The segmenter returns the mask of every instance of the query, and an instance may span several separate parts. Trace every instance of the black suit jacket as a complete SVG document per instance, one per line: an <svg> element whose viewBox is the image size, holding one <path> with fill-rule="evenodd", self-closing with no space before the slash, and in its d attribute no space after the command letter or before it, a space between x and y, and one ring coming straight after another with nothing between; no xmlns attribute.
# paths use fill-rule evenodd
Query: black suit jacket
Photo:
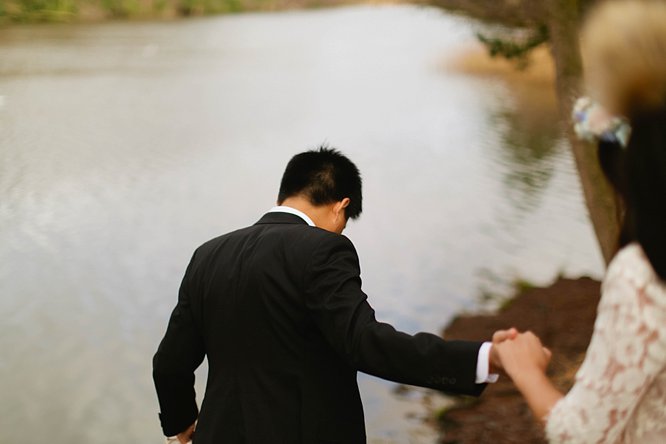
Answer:
<svg viewBox="0 0 666 444"><path fill-rule="evenodd" d="M363 411L356 380L357 370L400 383L428 387L452 393L479 395L485 385L475 384L477 354L481 344L476 342L447 341L428 333L406 334L378 321L362 290L358 257L349 238L307 225L300 217L286 213L267 213L256 225L212 239L196 250L186 271L166 333L153 360L153 374L161 410L160 419L165 436L180 433L198 418L195 444L230 443L274 444L327 443L366 443ZM205 356L208 360L209 371L205 395L199 413L195 400L193 373Z"/></svg>

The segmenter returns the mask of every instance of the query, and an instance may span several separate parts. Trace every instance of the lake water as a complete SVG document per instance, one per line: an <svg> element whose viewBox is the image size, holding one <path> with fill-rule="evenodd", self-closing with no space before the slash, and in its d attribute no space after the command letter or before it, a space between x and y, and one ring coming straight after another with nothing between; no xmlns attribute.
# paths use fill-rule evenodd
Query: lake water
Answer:
<svg viewBox="0 0 666 444"><path fill-rule="evenodd" d="M365 214L347 229L360 254L365 289L380 318L408 332L439 331L454 314L479 307L481 294L506 291L508 283L520 278L545 284L559 274L599 276L603 265L584 209L572 158L554 122L534 127L509 85L497 78L468 76L447 68L449 60L473 42L479 24L432 9L409 6L364 6L314 11L240 15L159 23L112 23L99 25L27 26L0 30L0 428L3 443L161 443L150 360L164 331L182 274L194 248L208 238L254 222L273 204L282 171L291 155L326 142L350 155L364 174ZM422 425L422 396L394 396L393 385L361 375L369 439L373 443L433 443L435 432ZM204 368L198 374L201 394Z"/></svg>

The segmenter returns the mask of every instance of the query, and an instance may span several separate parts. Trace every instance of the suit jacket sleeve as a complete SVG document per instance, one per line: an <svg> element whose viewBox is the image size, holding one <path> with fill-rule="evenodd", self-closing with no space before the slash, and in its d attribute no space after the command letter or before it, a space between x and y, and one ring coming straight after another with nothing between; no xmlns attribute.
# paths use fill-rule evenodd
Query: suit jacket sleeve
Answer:
<svg viewBox="0 0 666 444"><path fill-rule="evenodd" d="M332 347L355 369L386 379L401 383L426 387L458 394L480 395L486 384L475 384L478 351L482 342L446 341L434 334L422 333L411 335L397 331L390 325L376 321L374 312L361 288L360 269L357 254L351 242L345 236L327 236L314 251L307 270L305 279L306 295L306 304L313 319Z"/></svg>
<svg viewBox="0 0 666 444"><path fill-rule="evenodd" d="M196 420L198 413L194 388L194 372L203 360L205 353L204 343L198 327L195 325L190 298L190 276L193 258L180 286L178 302L171 315L166 332L153 359L153 377L158 397L161 412L159 416L164 434L169 437L185 431Z"/></svg>

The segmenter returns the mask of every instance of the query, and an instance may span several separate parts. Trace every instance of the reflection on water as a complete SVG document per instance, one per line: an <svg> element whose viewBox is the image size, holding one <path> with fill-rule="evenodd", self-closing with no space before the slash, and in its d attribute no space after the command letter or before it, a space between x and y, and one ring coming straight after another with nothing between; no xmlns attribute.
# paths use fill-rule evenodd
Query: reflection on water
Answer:
<svg viewBox="0 0 666 444"><path fill-rule="evenodd" d="M501 81L441 69L442 62L475 37L472 24L430 8L390 6L235 16L170 22L9 28L0 30L0 314L3 320L0 338L0 427L7 442L136 443L159 442L160 434L149 361L165 328L182 273L194 247L209 238L256 221L272 205L282 170L290 155L326 140L351 155L364 174L365 211L361 220L350 225L348 233L360 253L365 289L380 318L410 332L440 329L457 311L475 308L484 270L504 283L518 276L544 283L560 272L598 275L602 264L585 214L571 157L555 128L532 126L515 90ZM431 443L436 437L419 420L428 410L393 395L393 385L360 376L370 442ZM205 368L198 372L198 393L202 393Z"/></svg>
<svg viewBox="0 0 666 444"><path fill-rule="evenodd" d="M554 157L558 155L558 148L567 149L559 143L563 136L560 126L556 123L559 117L556 108L548 99L547 94L542 93L530 99L538 103L520 101L512 107L503 107L492 116L492 125L499 130L501 137L501 150L497 150L501 164L507 167L504 183L507 196L515 206L518 212L529 212L542 201L540 194L548 188L548 182L552 178L557 162Z"/></svg>

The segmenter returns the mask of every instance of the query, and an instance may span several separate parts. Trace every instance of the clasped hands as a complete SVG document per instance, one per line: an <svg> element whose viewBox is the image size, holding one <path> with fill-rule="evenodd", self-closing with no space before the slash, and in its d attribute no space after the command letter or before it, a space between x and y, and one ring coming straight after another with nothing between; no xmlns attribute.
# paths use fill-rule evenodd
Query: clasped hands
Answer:
<svg viewBox="0 0 666 444"><path fill-rule="evenodd" d="M510 376L513 381L517 383L517 379L530 375L537 374L544 374L552 356L550 350L543 346L539 338L530 331L519 333L517 329L511 328L507 330L500 330L494 333L492 340L492 347L490 351L490 371L502 370Z"/></svg>

